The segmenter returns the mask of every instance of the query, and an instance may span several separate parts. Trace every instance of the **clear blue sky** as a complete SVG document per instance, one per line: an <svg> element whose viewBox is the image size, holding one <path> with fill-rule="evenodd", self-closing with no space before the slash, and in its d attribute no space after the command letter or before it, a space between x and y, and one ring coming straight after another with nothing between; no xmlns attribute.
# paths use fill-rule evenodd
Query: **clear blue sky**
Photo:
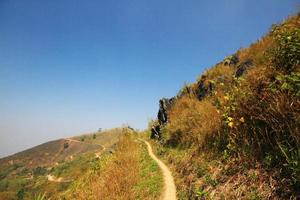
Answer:
<svg viewBox="0 0 300 200"><path fill-rule="evenodd" d="M220 0L216 1L208 0L94 0L82 1L68 0L0 0L0 7L0 157L10 154L49 140L96 130L100 127L107 128L119 126L123 123L127 123L136 128L145 128L149 119L156 116L159 98L174 96L184 83L194 81L203 70L222 60L226 56L233 53L241 47L245 47L254 42L269 30L272 23L280 22L289 15L297 11L300 1L292 0L287 1L279 0Z"/></svg>

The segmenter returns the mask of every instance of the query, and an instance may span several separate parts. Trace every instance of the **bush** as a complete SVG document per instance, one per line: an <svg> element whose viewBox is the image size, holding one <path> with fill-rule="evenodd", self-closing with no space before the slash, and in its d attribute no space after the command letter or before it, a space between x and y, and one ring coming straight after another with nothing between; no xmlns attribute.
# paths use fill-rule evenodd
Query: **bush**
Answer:
<svg viewBox="0 0 300 200"><path fill-rule="evenodd" d="M64 149L67 149L69 147L69 143L67 142L65 142L64 145Z"/></svg>
<svg viewBox="0 0 300 200"><path fill-rule="evenodd" d="M271 85L271 88L273 92L275 92L279 90L285 91L292 95L293 96L300 97L300 73L292 73L288 75L278 75L276 78L276 82Z"/></svg>
<svg viewBox="0 0 300 200"><path fill-rule="evenodd" d="M44 167L38 167L32 170L34 171L32 172L34 176L46 175L45 174L47 173L47 169Z"/></svg>
<svg viewBox="0 0 300 200"><path fill-rule="evenodd" d="M23 200L25 196L25 189L23 188L21 189L17 192L17 199L19 200Z"/></svg>
<svg viewBox="0 0 300 200"><path fill-rule="evenodd" d="M281 168L281 175L285 177L290 177L290 184L294 186L299 185L300 175L300 120L299 115L300 111L299 86L299 75L294 74L290 75L281 75L276 82L267 87L262 91L257 89L252 91L252 94L248 94L239 98L233 99L229 103L235 105L235 109L229 110L230 121L230 125L229 133L230 149L239 152L242 150L253 155L260 160L267 164L266 168L271 168L276 167Z"/></svg>
<svg viewBox="0 0 300 200"><path fill-rule="evenodd" d="M275 26L272 33L274 34L275 39L277 43L276 47L272 50L272 56L271 54L272 63L276 69L283 71L288 72L288 73L294 71L300 64L300 29L299 27L293 28L295 29L289 30L286 26L282 25L284 26Z"/></svg>

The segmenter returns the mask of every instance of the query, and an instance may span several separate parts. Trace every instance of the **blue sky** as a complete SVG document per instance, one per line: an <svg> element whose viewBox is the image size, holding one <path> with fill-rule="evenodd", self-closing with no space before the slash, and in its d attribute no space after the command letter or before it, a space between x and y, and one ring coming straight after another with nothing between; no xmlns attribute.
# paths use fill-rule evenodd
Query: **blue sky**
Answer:
<svg viewBox="0 0 300 200"><path fill-rule="evenodd" d="M271 24L280 22L290 14L295 13L299 7L300 1L264 0L257 1L249 0L221 0L217 1L205 0L91 0L87 1L63 0L0 0L0 157L19 151L48 140L75 135L96 130L100 127L105 128L115 127L127 123L136 128L145 128L149 119L156 116L159 98L174 96L185 82L192 82L207 68L222 60L226 56L254 42L269 30Z"/></svg>

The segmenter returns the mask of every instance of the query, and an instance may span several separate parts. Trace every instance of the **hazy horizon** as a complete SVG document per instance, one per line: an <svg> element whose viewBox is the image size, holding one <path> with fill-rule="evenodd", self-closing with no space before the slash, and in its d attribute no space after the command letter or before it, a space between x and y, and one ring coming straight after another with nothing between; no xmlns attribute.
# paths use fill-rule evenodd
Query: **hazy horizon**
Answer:
<svg viewBox="0 0 300 200"><path fill-rule="evenodd" d="M177 0L155 1L136 0L130 1L58 1L54 0L42 2L37 0L19 1L4 0L0 2L0 22L2 28L0 34L0 158L51 140L96 131L100 128L106 129L128 124L135 128L143 129L147 127L148 120L155 117L158 109L158 100L162 97L170 97L176 95L185 82L192 82L207 68L219 62L242 47L246 47L268 32L272 24L280 22L299 9L299 1L265 0L258 2L248 0L218 1L183 1Z"/></svg>

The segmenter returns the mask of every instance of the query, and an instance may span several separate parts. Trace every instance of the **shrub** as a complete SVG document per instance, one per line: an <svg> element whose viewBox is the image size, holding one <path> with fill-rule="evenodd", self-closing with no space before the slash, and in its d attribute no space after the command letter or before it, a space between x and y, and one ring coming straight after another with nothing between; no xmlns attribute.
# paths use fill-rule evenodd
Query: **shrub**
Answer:
<svg viewBox="0 0 300 200"><path fill-rule="evenodd" d="M292 73L288 75L278 75L276 78L276 82L271 85L271 88L273 92L275 92L279 90L285 91L294 96L299 97L300 97L300 73Z"/></svg>
<svg viewBox="0 0 300 200"><path fill-rule="evenodd" d="M47 173L47 169L44 167L38 167L34 169L33 170L32 172L34 176L46 175L45 174Z"/></svg>
<svg viewBox="0 0 300 200"><path fill-rule="evenodd" d="M299 151L300 147L300 120L299 116L300 110L300 102L299 97L297 97L299 90L295 90L296 85L292 83L295 77L292 78L284 76L279 83L274 86L274 83L269 90L267 87L263 92L257 92L260 90L254 90L252 94L234 100L237 102L231 102L236 105L235 110L230 110L229 114L231 117L233 124L230 129L230 147L238 151L245 150L260 159L265 163L267 163L267 168L279 167L283 176L292 178L290 184L295 186L300 184L300 155Z"/></svg>
<svg viewBox="0 0 300 200"><path fill-rule="evenodd" d="M25 189L23 188L21 189L17 192L17 199L19 200L23 200L25 196Z"/></svg>
<svg viewBox="0 0 300 200"><path fill-rule="evenodd" d="M275 39L277 43L276 47L272 50L272 54L271 57L272 63L276 69L287 72L291 72L295 70L300 64L300 28L298 27L293 28L295 29L289 30L287 26L282 25L284 26L276 26L274 27L272 32L274 35Z"/></svg>
<svg viewBox="0 0 300 200"><path fill-rule="evenodd" d="M64 145L64 149L67 149L69 147L69 143L67 142L65 142Z"/></svg>

